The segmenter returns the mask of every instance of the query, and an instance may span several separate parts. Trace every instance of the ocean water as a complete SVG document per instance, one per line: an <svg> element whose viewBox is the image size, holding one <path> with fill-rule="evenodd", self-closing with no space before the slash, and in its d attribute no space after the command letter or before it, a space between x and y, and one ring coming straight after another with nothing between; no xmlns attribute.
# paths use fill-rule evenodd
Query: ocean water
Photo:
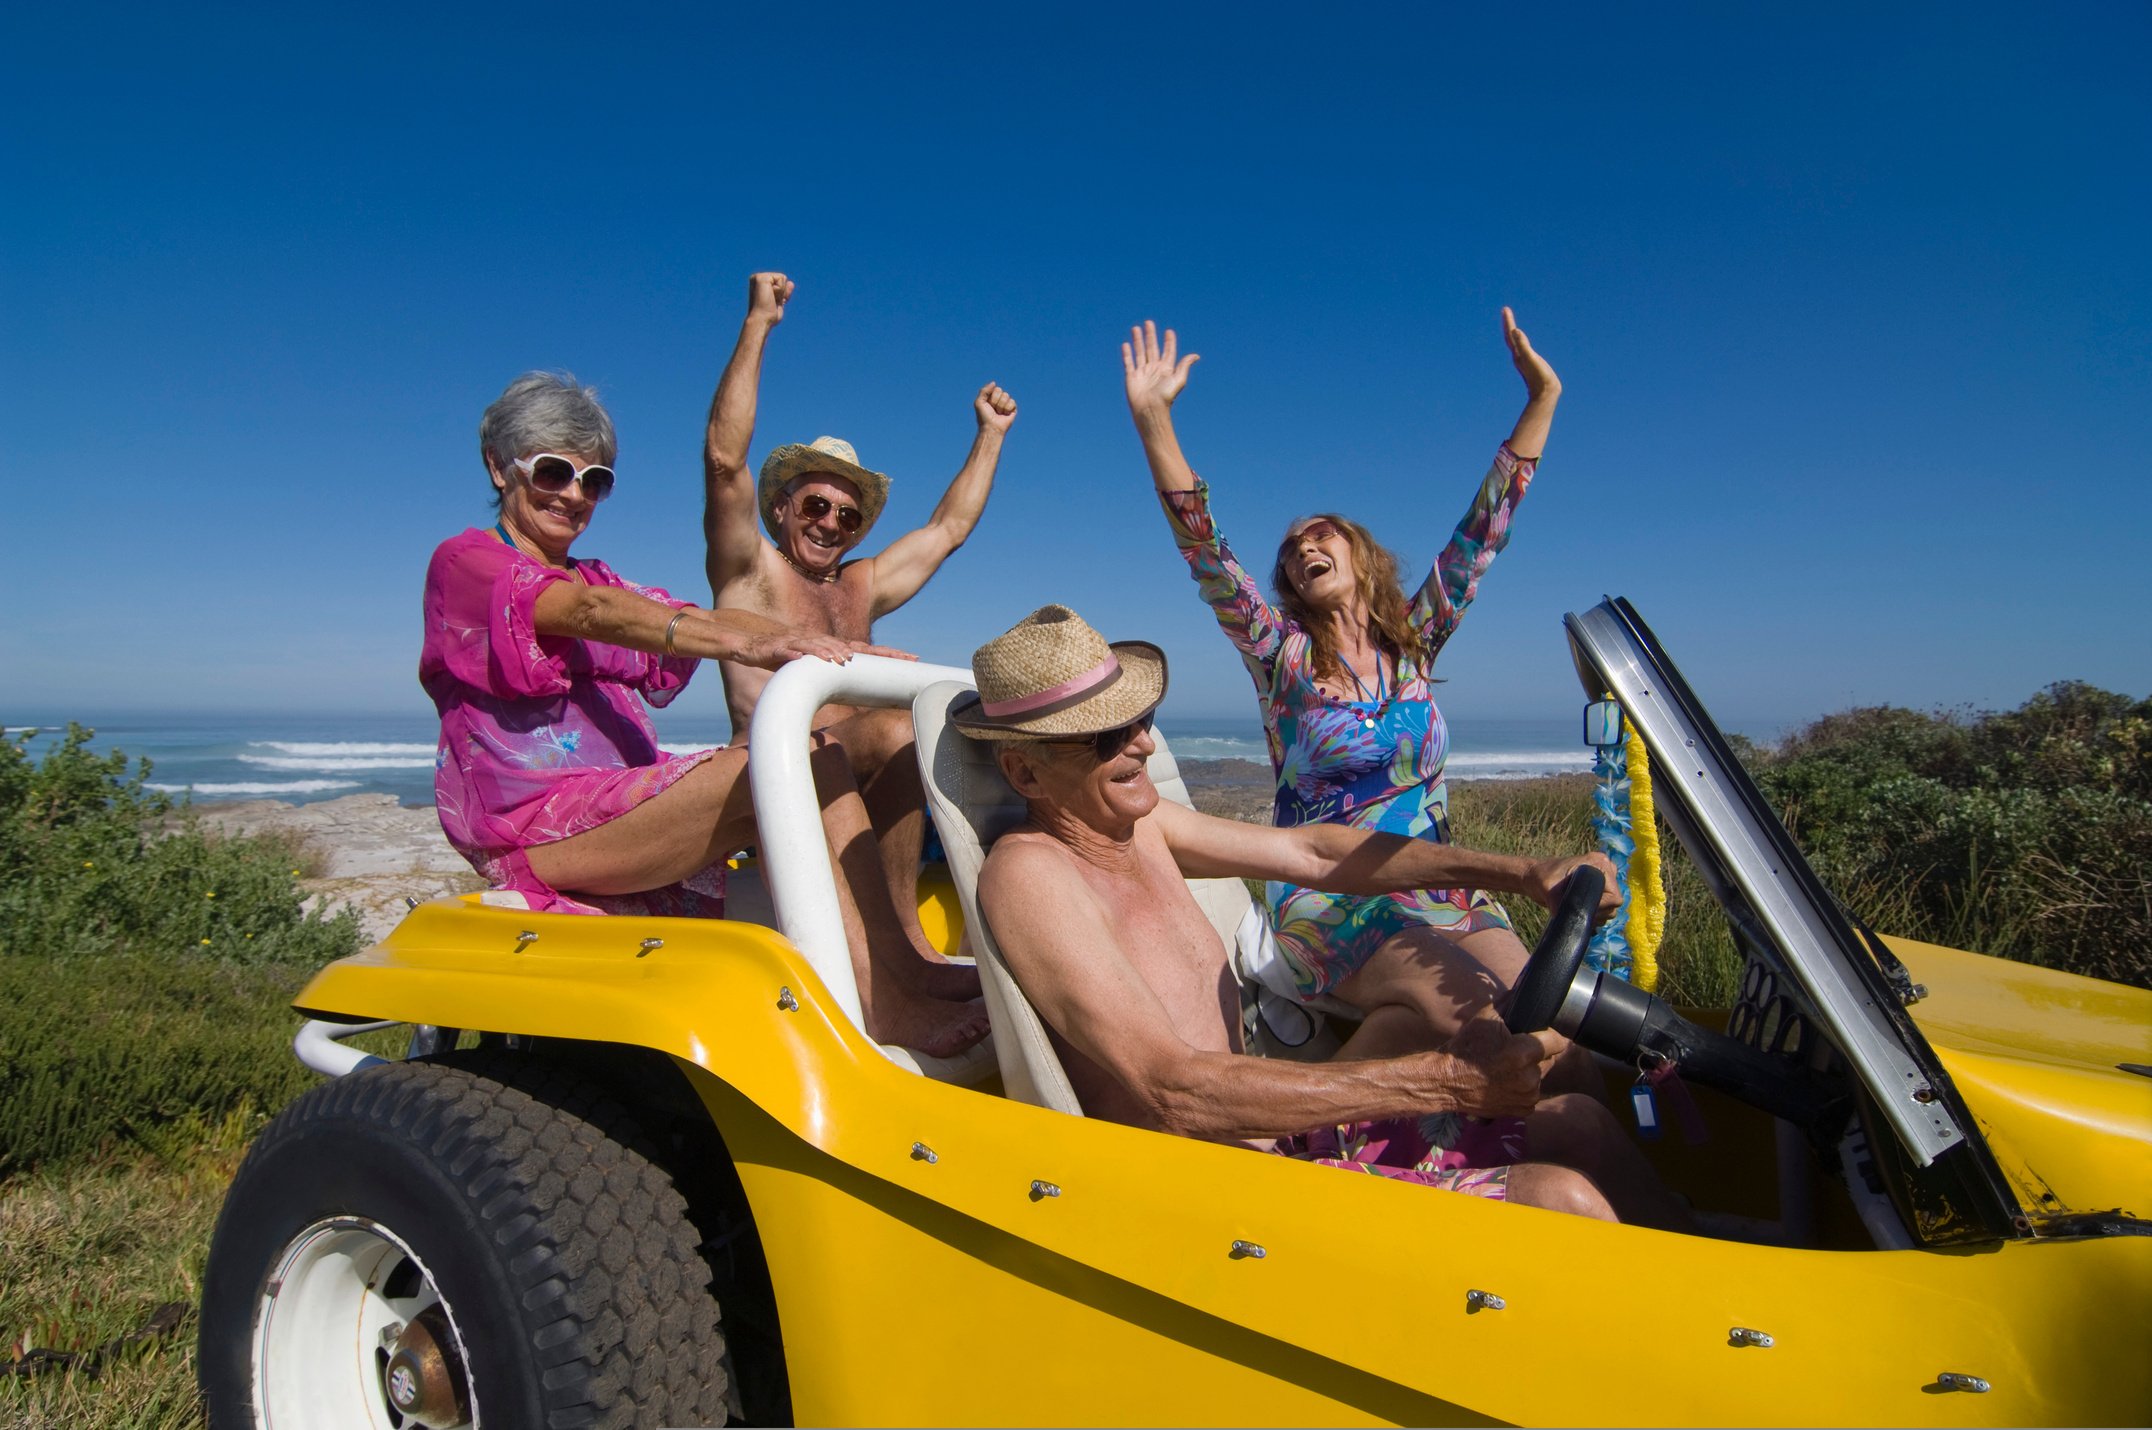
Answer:
<svg viewBox="0 0 2152 1430"><path fill-rule="evenodd" d="M1519 779L1590 770L1592 763L1591 751L1581 743L1581 723L1578 719L1546 720L1460 720L1450 720L1451 751L1446 767L1452 779ZM1247 720L1161 719L1176 756L1183 759L1244 759L1267 765L1270 759L1260 726L1252 716Z"/></svg>
<svg viewBox="0 0 2152 1430"><path fill-rule="evenodd" d="M69 717L96 730L91 747L152 760L151 785L202 802L265 798L300 803L370 792L388 793L406 805L431 805L438 724L432 717L413 715L125 715L101 719L91 711L35 722L5 714L11 740L34 728L26 744L33 758L61 734ZM1552 721L1452 721L1451 776L1460 779L1514 779L1590 769L1590 754L1581 744L1576 720ZM1269 761L1260 727L1252 715L1244 720L1164 719L1161 724L1180 758ZM685 752L722 744L729 734L723 721L671 717L655 712L661 743L668 751Z"/></svg>

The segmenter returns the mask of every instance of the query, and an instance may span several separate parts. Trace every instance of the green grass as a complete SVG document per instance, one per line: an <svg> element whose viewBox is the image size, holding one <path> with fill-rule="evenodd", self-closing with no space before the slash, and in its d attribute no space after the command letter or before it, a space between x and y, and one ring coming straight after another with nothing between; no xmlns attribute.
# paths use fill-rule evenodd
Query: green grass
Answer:
<svg viewBox="0 0 2152 1430"><path fill-rule="evenodd" d="M1594 848L1590 827L1592 776L1574 775L1531 780L1466 783L1451 787L1451 837L1462 847L1539 857ZM1660 968L1658 995L1679 1006L1728 1007L1737 990L1742 964L1717 903L1675 839L1662 828L1661 848L1668 902L1667 924L1658 956ZM1528 899L1510 898L1503 903L1528 948L1546 925L1547 912Z"/></svg>
<svg viewBox="0 0 2152 1430"><path fill-rule="evenodd" d="M166 1126L160 1153L128 1148L0 1181L0 1358L14 1361L32 1347L81 1353L138 1331L161 1305L180 1302L187 1310L170 1335L120 1351L92 1374L76 1368L47 1369L33 1376L0 1378L0 1425L91 1430L190 1430L203 1424L194 1386L195 1307L216 1212L247 1142L263 1121L256 1109L241 1107L216 1120L188 1119Z"/></svg>
<svg viewBox="0 0 2152 1430"><path fill-rule="evenodd" d="M0 955L0 1005L9 1011L0 1025L0 1176L101 1153L123 1144L158 1152L200 1118L217 1120L242 1107L279 1107L311 1080L287 1049L298 1022L288 1004L311 970L286 965L244 966L194 954L140 953L54 961L16 954Z"/></svg>

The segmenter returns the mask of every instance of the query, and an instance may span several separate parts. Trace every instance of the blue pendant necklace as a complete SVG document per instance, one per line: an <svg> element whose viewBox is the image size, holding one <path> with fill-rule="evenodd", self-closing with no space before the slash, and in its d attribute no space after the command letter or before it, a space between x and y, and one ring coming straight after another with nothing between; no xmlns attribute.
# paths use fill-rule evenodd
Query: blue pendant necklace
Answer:
<svg viewBox="0 0 2152 1430"><path fill-rule="evenodd" d="M1340 653L1339 662L1353 682L1355 691L1362 703L1376 706L1374 712L1362 715L1362 725L1368 729L1373 730L1387 703L1387 694L1384 677L1381 652L1377 648L1374 661L1375 688L1372 696L1352 665Z"/></svg>

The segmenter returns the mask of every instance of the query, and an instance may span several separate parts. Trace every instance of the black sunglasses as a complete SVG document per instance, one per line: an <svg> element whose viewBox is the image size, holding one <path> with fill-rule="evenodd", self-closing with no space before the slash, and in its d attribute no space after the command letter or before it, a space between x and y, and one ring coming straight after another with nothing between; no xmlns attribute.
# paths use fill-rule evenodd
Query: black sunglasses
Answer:
<svg viewBox="0 0 2152 1430"><path fill-rule="evenodd" d="M1122 726L1088 735L1043 741L1048 744L1074 746L1089 746L1097 762L1103 763L1116 757L1135 739L1153 727L1155 712L1147 712L1132 721Z"/></svg>
<svg viewBox="0 0 2152 1430"><path fill-rule="evenodd" d="M862 528L865 519L862 510L852 505L835 503L821 494L809 494L798 498L799 509L803 519L809 522L819 521L834 508L840 528L847 534L855 534Z"/></svg>
<svg viewBox="0 0 2152 1430"><path fill-rule="evenodd" d="M528 457L514 459L513 465L524 474L536 490L549 494L562 494L573 483L579 480L586 499L594 503L604 500L615 487L615 474L609 466L595 463L578 470L568 458L550 453L539 453Z"/></svg>

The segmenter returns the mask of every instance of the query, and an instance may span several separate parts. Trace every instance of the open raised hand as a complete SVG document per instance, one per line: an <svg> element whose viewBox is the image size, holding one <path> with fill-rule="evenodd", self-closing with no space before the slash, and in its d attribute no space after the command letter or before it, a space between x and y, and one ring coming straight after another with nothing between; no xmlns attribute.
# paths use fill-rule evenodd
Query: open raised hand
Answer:
<svg viewBox="0 0 2152 1430"><path fill-rule="evenodd" d="M1155 321L1148 320L1131 331L1131 341L1122 345L1126 391L1131 413L1137 417L1167 411L1185 386L1191 366L1199 360L1199 354L1177 355L1177 334L1169 327L1161 345Z"/></svg>
<svg viewBox="0 0 2152 1430"><path fill-rule="evenodd" d="M1514 365L1525 383L1529 397L1535 399L1545 396L1557 396L1561 391L1561 382L1551 366L1533 349L1525 332L1517 326L1511 307L1505 306L1501 310L1503 331Z"/></svg>
<svg viewBox="0 0 2152 1430"><path fill-rule="evenodd" d="M991 382L982 388L975 399L975 414L982 431L990 430L1005 435L1015 420L1018 408L1015 399L997 384Z"/></svg>
<svg viewBox="0 0 2152 1430"><path fill-rule="evenodd" d="M794 292L796 284L781 272L759 272L750 276L748 287L748 318L752 321L759 320L773 327L782 321L785 306Z"/></svg>

